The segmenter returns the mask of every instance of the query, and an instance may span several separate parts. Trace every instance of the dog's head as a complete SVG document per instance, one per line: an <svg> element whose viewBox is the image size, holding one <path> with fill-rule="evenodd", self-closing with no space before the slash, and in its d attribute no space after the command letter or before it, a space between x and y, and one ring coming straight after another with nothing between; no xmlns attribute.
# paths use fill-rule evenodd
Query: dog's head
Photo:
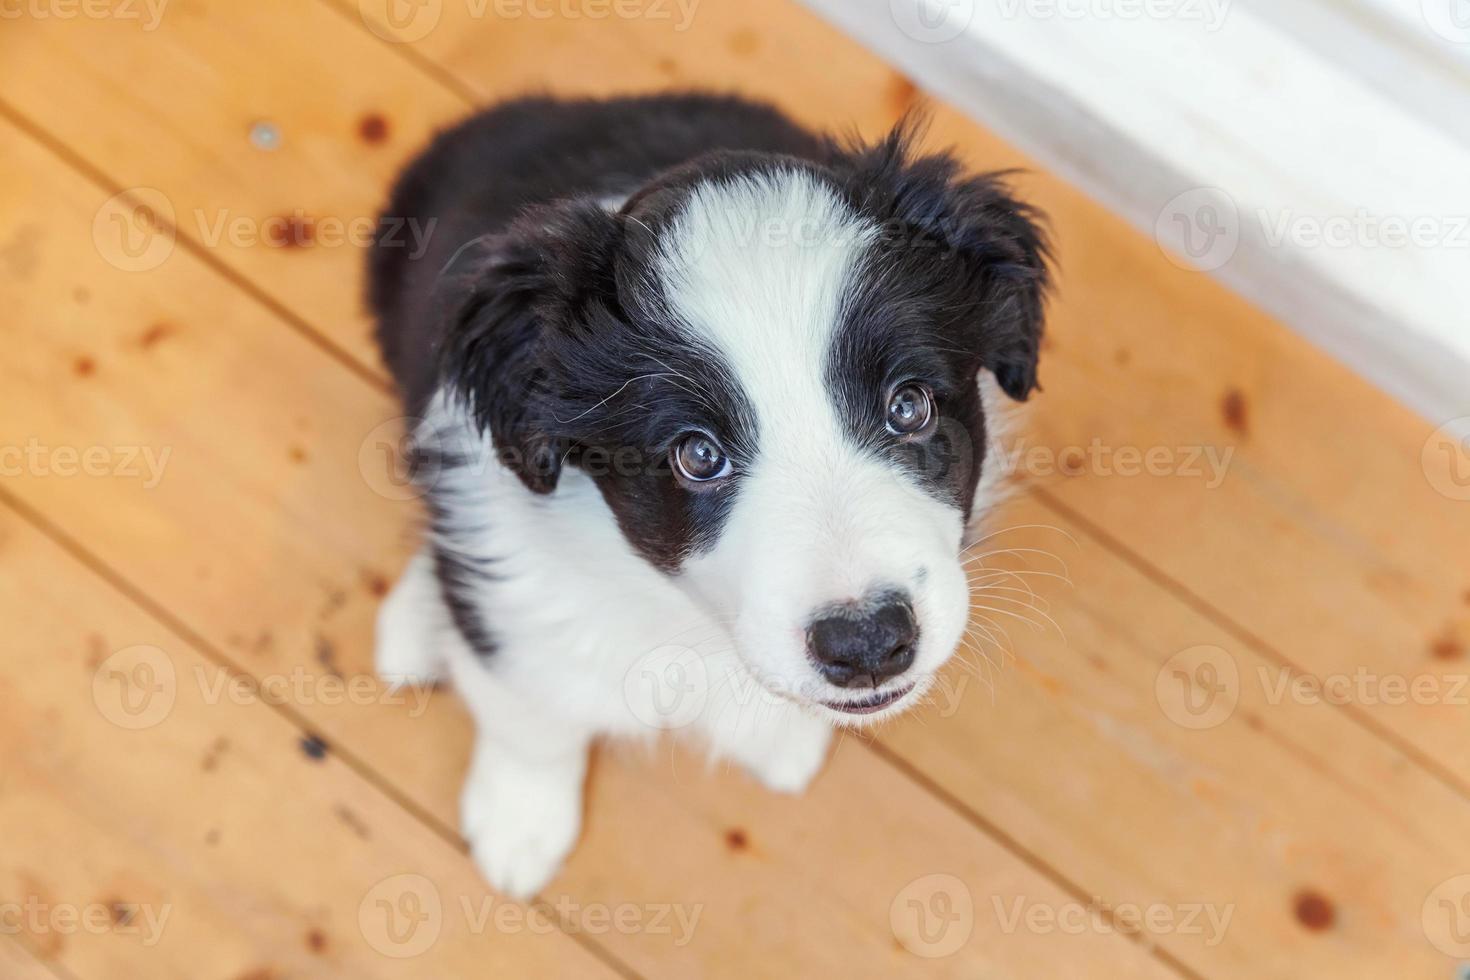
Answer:
<svg viewBox="0 0 1470 980"><path fill-rule="evenodd" d="M959 556L985 460L986 420L982 381L1021 401L1034 389L1047 276L1045 242L1031 209L1013 199L999 176L965 176L948 155L914 156L903 128L875 146L836 146L822 163L755 154L716 154L661 176L613 210L592 199L562 202L528 211L505 233L477 244L457 262L444 350L445 371L530 491L552 494L565 467L577 467L595 481L632 549L682 586L730 631L741 659L764 686L846 723L879 717L913 701L962 639L969 595Z"/></svg>

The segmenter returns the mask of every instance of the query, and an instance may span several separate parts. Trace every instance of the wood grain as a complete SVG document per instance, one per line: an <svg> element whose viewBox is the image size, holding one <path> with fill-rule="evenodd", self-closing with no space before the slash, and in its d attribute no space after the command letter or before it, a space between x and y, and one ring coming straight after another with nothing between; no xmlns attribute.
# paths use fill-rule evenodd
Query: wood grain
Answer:
<svg viewBox="0 0 1470 980"><path fill-rule="evenodd" d="M0 969L6 977L15 980L57 980L57 976L31 954L17 939L7 938L0 940Z"/></svg>
<svg viewBox="0 0 1470 980"><path fill-rule="evenodd" d="M1470 637L1470 511L1431 487L1420 458L1429 427L1209 280L1173 267L1152 243L1042 171L1020 182L1050 212L1062 270L1039 398L1020 437L1000 448L1024 454L1016 475L1032 489L1001 520L1058 526L1074 539L1075 592L1044 591L1068 639L1012 630L1018 662L1001 672L994 702L975 685L886 732L878 748L847 740L806 800L772 799L736 773L707 773L686 754L605 754L594 771L587 839L551 892L588 907L669 905L703 909L691 943L647 930L579 937L615 967L652 975L748 973L747 959L811 970L860 963L889 974L1294 976L1444 973L1452 963L1425 940L1420 907L1436 883L1468 868L1466 706L1449 697ZM448 2L428 34L408 43L356 4L173 0L156 32L109 20L10 23L0 81L2 155L26 180L1 184L0 283L8 357L0 373L0 445L37 445L52 471L7 476L2 493L126 594L152 628L249 678L305 676L311 688L368 675L372 612L410 547L418 513L389 464L399 426L365 335L356 246L322 244L316 230L373 214L395 168L433 129L480 102L542 86L593 94L693 84L775 97L806 122L881 131L917 98L906 80L787 0L700 3L693 21L487 18ZM360 795L377 786L389 815L429 841L452 837L454 799L469 743L466 721L450 696L393 704L373 693L355 705L298 696L261 710L279 731L321 731ZM1126 939L1088 919L1080 934L1002 926L1009 901L1053 913L1098 902L1233 910L1223 934L1173 929ZM1173 655L1202 645L1223 649L1240 674L1236 710L1211 729L1182 728L1158 700ZM890 915L940 907L908 886L935 874L956 877L973 901L972 931L954 954L931 959L904 946ZM1358 675L1384 680L1430 678L1440 695L1422 703L1313 704L1269 697L1282 675ZM80 839L102 854L113 841L59 785L36 791L24 826L54 826L32 849L42 855ZM938 106L931 135L983 168L1031 163L966 119ZM1084 453L1095 442L1108 451L1170 449L1172 472L1127 477ZM220 956L242 969L265 933L210 919ZM155 266L142 234L142 204L173 214L176 244ZM66 967L88 977L144 962L89 942ZM256 826L224 878L272 860L276 840ZM458 897L487 895L453 854L430 876ZM100 475L67 477L53 471L63 450L105 449ZM273 929L304 926L299 904L267 894L257 912ZM1220 483L1181 471L1192 449L1232 454ZM302 868L337 874L301 837L279 844ZM273 123L280 147L259 150L250 136L257 122ZM164 859L132 840L120 853L149 868ZM1058 534L1030 529L1016 539L1061 552ZM211 241L221 219L243 218L247 234ZM558 963L595 963L564 939ZM138 821L169 825L133 795ZM164 778L135 759L145 786ZM191 745L206 752L208 716ZM66 882L95 881L80 863Z"/></svg>
<svg viewBox="0 0 1470 980"><path fill-rule="evenodd" d="M1051 215L1061 274L1043 377L1047 391L1021 449L1176 452L1168 475L1124 478L1096 466L1021 468L1085 520L1108 528L1114 543L1167 577L1256 643L1318 675L1411 674L1439 651L1470 649L1470 574L1457 556L1470 547L1470 508L1434 490L1420 458L1434 429L1209 279L1173 266L1155 245L963 117L939 106L932 142L953 144L978 167L1031 167L1023 189ZM541 88L599 94L679 85L734 89L774 99L811 124L879 132L920 96L910 82L788 0L699 4L684 30L676 14L611 20L490 16L492 5L444 3L429 33L393 31L371 5L272 2L242 6L182 0L154 33L108 21L29 23L3 70L5 104L99 169L109 186L157 188L181 215L180 238L278 302L368 371L376 372L356 287L359 258L354 247L281 248L251 238L208 244L222 217L245 217L248 227L298 212L344 225L375 213L391 172L434 128L460 115L470 103ZM1469 712L1357 704L1346 708L1470 794L1470 759L1456 748ZM1231 455L1226 479L1216 487L1184 474L1189 452L1206 447ZM258 118L276 121L284 137L279 151L252 150L247 133ZM381 141L364 143L360 123L371 115L385 123ZM111 74L93 67L99 53L116 61ZM297 98L304 85L322 99ZM341 55L319 58L322 45Z"/></svg>
<svg viewBox="0 0 1470 980"><path fill-rule="evenodd" d="M0 652L0 687L5 701L3 750L4 794L0 812L0 899L38 953L76 977L326 976L369 977L476 974L484 970L595 976L614 975L560 931L488 930L460 911L458 897L484 894L461 852L338 759L303 751L304 732L257 696L229 685L230 674L145 613L11 511L0 507L0 612L8 628ZM385 916L424 881L440 905L423 904L424 919L389 923Z"/></svg>
<svg viewBox="0 0 1470 980"><path fill-rule="evenodd" d="M1412 677L1446 649L1470 650L1470 567L1459 557L1470 551L1470 506L1435 489L1450 477L1443 462L1427 473L1422 457L1434 428L1209 278L1173 265L1151 241L953 109L932 104L931 145L952 146L977 169L1024 169L1019 185L1050 216L1059 272L1042 375L1045 388L1021 437L1006 446L1021 477L1043 485L1080 518L1108 529L1110 541L1157 570L1263 648L1325 678L1369 670L1379 676ZM674 60L680 85L731 87L773 99L816 126L854 124L872 136L921 98L911 83L807 12L780 0L745 4L709 4L683 34L659 20L634 18L615 31L638 53L638 65ZM512 94L530 69L478 56L476 42L489 38L505 49L529 30L520 23L475 19L466 7L447 4L435 30L405 46L424 53L485 100ZM1425 765L1470 795L1470 756L1457 749L1470 718L1470 705L1351 705L1369 728L1390 733ZM599 28L584 22L540 28L533 56L545 66L545 81L573 93L627 91L605 48L584 56L582 46ZM1117 453L1168 452L1162 475L1119 476ZM1229 461L1217 486L1207 468L1191 466L1193 454L1208 449ZM1035 449L1051 464L1026 465ZM759 29L774 21L784 25L779 34ZM686 57L696 39L701 57ZM1056 460L1082 459L1071 469Z"/></svg>
<svg viewBox="0 0 1470 980"><path fill-rule="evenodd" d="M1425 899L1453 868L1470 866L1470 803L1324 699L1295 693L1298 673L1260 655L1131 568L1084 529L1038 502L1022 499L1002 515L985 564L1023 577L976 572L975 616L997 633L999 643L977 641L961 655L982 669L975 676L954 669L929 710L899 721L883 735L884 745L1039 857L1112 902L1212 910L1229 918L1228 929L1162 929L1155 941L1205 976L1299 976L1303 970L1343 976L1430 975L1444 957L1425 942L1421 921ZM1296 906L1307 896L1331 906L1338 927L1325 934L1304 921ZM1419 682L1449 691L1455 673L1442 667L1419 674ZM1059 572L1063 562L1073 584L1030 572ZM1009 669L1003 647L1017 652ZM985 670L982 651L997 665Z"/></svg>
<svg viewBox="0 0 1470 980"><path fill-rule="evenodd" d="M44 205L16 196L6 204L27 226L50 214L50 232L37 240L26 282L0 285L25 342L0 405L4 444L146 446L169 459L155 485L117 473L81 480L28 471L6 485L18 501L175 619L177 629L230 668L267 684L304 682L279 705L290 720L323 734L332 751L387 785L437 830L450 835L471 734L461 709L443 694L389 700L374 686L361 698L325 697L328 684L370 676L371 622L378 598L401 558L413 521L412 502L387 499L388 485L362 470L359 449L391 413L383 395L297 335L183 251L144 275L110 266L89 238L96 193L20 133L0 125L5 150L45 185ZM1061 887L855 743L805 801L775 800L740 774L706 775L685 755L658 768L602 765L592 783L589 838L547 896L573 899L576 909L669 906L705 910L692 940L678 946L667 932L612 932L587 938L642 973L737 975L747 968L729 949L814 967L840 954L879 964L896 976L930 971L932 962L905 949L889 921L909 882L939 873L963 879L975 890L994 880L1051 908L1070 900ZM1173 976L1142 944L1098 931L1058 939L976 916L971 939L941 964L956 975L1025 975L1030 967L1095 975ZM788 932L751 925L799 921L805 915L823 923L820 941L798 943ZM732 873L729 834L736 820L752 846L746 874ZM879 815L887 843L848 863ZM834 830L853 808L871 815L839 835ZM170 326L165 336L141 343L159 323Z"/></svg>

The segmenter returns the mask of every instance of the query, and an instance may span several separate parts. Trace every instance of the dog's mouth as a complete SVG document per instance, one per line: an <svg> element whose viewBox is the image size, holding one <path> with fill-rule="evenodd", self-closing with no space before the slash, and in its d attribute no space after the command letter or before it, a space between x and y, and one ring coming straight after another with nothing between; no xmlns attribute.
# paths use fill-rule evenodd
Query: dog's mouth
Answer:
<svg viewBox="0 0 1470 980"><path fill-rule="evenodd" d="M859 715L873 714L899 702L913 690L915 685L911 683L905 686L889 691L876 693L864 699L851 701L824 701L819 703L832 710L846 714Z"/></svg>

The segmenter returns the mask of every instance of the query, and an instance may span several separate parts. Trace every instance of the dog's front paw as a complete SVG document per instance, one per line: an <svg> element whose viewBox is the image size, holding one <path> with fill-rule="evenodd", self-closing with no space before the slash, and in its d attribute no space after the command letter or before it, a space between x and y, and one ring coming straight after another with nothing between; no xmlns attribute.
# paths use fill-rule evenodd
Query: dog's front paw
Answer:
<svg viewBox="0 0 1470 980"><path fill-rule="evenodd" d="M462 830L478 868L492 887L510 897L522 900L532 897L555 876L577 839L581 821L581 785L584 767L582 761L548 763L529 769L526 764L502 758L480 759L494 748L478 749L476 762L462 795Z"/></svg>
<svg viewBox="0 0 1470 980"><path fill-rule="evenodd" d="M780 793L797 794L804 792L824 764L832 734L830 727L823 722L803 718L784 729L782 738L762 740L763 744L749 746L750 751L744 752L740 761L749 772L769 789Z"/></svg>
<svg viewBox="0 0 1470 980"><path fill-rule="evenodd" d="M433 572L433 559L427 549L422 549L410 562L399 581L384 600L378 611L374 660L378 677L392 688L412 686L431 686L443 679L447 671L443 655L438 646L448 622L437 580Z"/></svg>

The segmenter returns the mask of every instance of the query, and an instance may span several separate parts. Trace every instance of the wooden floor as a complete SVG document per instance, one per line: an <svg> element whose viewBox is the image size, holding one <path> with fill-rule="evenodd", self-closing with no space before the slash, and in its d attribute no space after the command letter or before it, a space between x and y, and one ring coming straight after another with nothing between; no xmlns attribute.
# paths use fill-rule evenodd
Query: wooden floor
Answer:
<svg viewBox="0 0 1470 980"><path fill-rule="evenodd" d="M999 617L1015 656L972 674L957 664L937 704L866 739L845 738L806 798L782 799L685 754L602 750L593 769L586 838L536 912L500 902L478 879L455 833L455 801L471 729L452 695L392 699L368 680L373 611L410 551L419 509L384 468L396 413L362 313L359 234L397 168L437 128L482 102L533 88L600 94L697 84L771 96L805 122L877 133L920 97L910 82L789 0L702 0L686 28L672 18L475 17L483 5L446 0L434 27L383 20L385 1L306 0L170 0L155 30L143 18L27 15L0 25L0 448L0 976L30 978L165 978L856 975L987 977L1453 977L1470 952L1470 573L1470 510L1424 424L1206 277L1177 268L1152 243L1038 168L1020 182L1051 215L1062 268L1039 397L1020 441L1019 489L995 525L1000 561L1071 578L1030 577L1056 626ZM932 135L983 168L1031 165L1016 149L940 106ZM1153 451L1153 474L1131 475L1125 453ZM1214 480L1203 450L1232 455Z"/></svg>

